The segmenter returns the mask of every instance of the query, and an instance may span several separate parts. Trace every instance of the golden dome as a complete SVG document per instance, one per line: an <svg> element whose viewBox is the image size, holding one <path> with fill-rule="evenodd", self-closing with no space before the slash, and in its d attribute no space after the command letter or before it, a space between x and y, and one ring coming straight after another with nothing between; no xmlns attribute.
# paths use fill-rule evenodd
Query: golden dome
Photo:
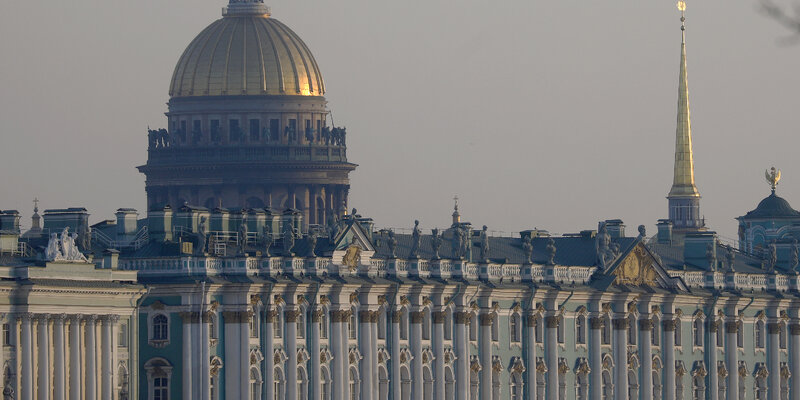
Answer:
<svg viewBox="0 0 800 400"><path fill-rule="evenodd" d="M260 13L246 12L225 12L223 18L214 22L206 28L189 44L176 65L170 87L170 97L183 97L237 95L286 95L323 96L325 91L323 79L316 61L306 45L296 34L280 21L270 17L265 7Z"/></svg>

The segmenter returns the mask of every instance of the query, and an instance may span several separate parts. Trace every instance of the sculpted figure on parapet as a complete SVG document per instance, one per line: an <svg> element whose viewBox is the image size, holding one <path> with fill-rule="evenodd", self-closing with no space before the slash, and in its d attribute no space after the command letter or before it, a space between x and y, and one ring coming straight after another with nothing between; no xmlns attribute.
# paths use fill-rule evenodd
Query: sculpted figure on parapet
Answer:
<svg viewBox="0 0 800 400"><path fill-rule="evenodd" d="M612 245L611 237L607 230L605 222L602 222L596 237L596 249L598 265L603 270L609 267L613 261L617 256L615 249Z"/></svg>
<svg viewBox="0 0 800 400"><path fill-rule="evenodd" d="M207 241L207 236L208 236L205 225L206 221L206 217L202 216L198 225L197 238L197 248L195 252L199 255L204 255Z"/></svg>
<svg viewBox="0 0 800 400"><path fill-rule="evenodd" d="M52 233L47 247L45 256L48 261L70 261L83 262L87 261L86 257L81 253L75 241L78 239L78 233L69 233L69 227L65 227L62 232L60 239L56 233Z"/></svg>

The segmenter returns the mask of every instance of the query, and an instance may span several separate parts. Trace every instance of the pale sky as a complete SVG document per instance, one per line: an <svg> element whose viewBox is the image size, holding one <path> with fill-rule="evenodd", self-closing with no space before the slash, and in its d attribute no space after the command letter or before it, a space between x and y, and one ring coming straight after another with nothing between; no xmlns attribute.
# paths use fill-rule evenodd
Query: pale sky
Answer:
<svg viewBox="0 0 800 400"><path fill-rule="evenodd" d="M351 205L383 227L412 227L415 218L425 228L449 226L453 195L459 195L463 218L478 226L509 233L536 227L560 234L595 228L600 219L622 218L633 236L637 225L646 224L651 235L657 219L667 217L666 198L672 178L680 40L680 15L672 0L563 1L301 1L271 0L272 14L303 38L321 66L335 123L347 127L349 160L360 165L351 176ZM169 82L177 59L194 36L219 16L225 0L168 0L106 1L74 0L64 2L0 1L0 209L20 209L27 228L35 195L43 208L82 206L90 209L92 223L111 218L118 207L133 207L145 214L144 177L134 169L146 161L146 127L164 127ZM708 0L687 2L687 51L697 187L703 196L700 208L711 228L730 238L736 234L735 218L754 208L769 192L763 172L773 164L784 172L778 194L800 208L800 164L796 160L799 146L800 45L789 46L778 43L788 32L758 12L756 0Z"/></svg>

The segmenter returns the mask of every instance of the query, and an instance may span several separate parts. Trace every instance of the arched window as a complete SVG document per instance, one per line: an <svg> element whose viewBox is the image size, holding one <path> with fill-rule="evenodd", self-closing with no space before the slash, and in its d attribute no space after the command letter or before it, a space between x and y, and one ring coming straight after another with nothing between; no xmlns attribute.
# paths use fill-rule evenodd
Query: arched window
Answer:
<svg viewBox="0 0 800 400"><path fill-rule="evenodd" d="M298 315L296 320L297 338L301 339L305 338L306 328L306 308L301 306L298 311L299 311Z"/></svg>
<svg viewBox="0 0 800 400"><path fill-rule="evenodd" d="M405 308L401 311L400 330L400 339L403 340L407 340L408 338L409 321L408 320L408 312Z"/></svg>
<svg viewBox="0 0 800 400"><path fill-rule="evenodd" d="M355 309L351 309L350 316L348 322L348 338L352 340L357 338L358 323L357 318L357 312Z"/></svg>
<svg viewBox="0 0 800 400"><path fill-rule="evenodd" d="M449 366L445 368L445 400L455 400L455 382L454 375L452 370ZM381 397L381 399L385 399L385 397Z"/></svg>
<svg viewBox="0 0 800 400"><path fill-rule="evenodd" d="M765 346L764 333L764 327L765 325L763 320L758 320L755 325L755 330L754 334L755 340L755 347L762 350Z"/></svg>
<svg viewBox="0 0 800 400"><path fill-rule="evenodd" d="M479 400L479 384L480 378L478 372L470 369L470 396L471 400Z"/></svg>
<svg viewBox="0 0 800 400"><path fill-rule="evenodd" d="M611 328L612 330L610 318L607 314L602 317L603 319L603 325L601 337L601 344L606 345L611 345Z"/></svg>
<svg viewBox="0 0 800 400"><path fill-rule="evenodd" d="M360 383L356 367L351 366L349 370L349 380L350 396L350 400L356 400L360 399Z"/></svg>
<svg viewBox="0 0 800 400"><path fill-rule="evenodd" d="M152 340L157 341L164 341L168 340L169 336L169 321L167 316L163 314L158 314L153 317L152 324Z"/></svg>
<svg viewBox="0 0 800 400"><path fill-rule="evenodd" d="M519 343L521 340L521 328L520 315L516 312L512 312L512 313L509 319L510 338L512 343Z"/></svg>
<svg viewBox="0 0 800 400"><path fill-rule="evenodd" d="M208 323L209 335L209 339L214 340L218 339L219 335L218 334L219 330L217 320L217 314L213 312L208 314Z"/></svg>
<svg viewBox="0 0 800 400"><path fill-rule="evenodd" d="M737 328L737 347L739 348L743 348L744 346L744 336L743 323L740 319L736 322ZM744 380L739 380L742 381Z"/></svg>
<svg viewBox="0 0 800 400"><path fill-rule="evenodd" d="M613 391L613 383L612 383L610 371L606 370L602 370L602 386L601 395L603 400L611 400L614 398Z"/></svg>
<svg viewBox="0 0 800 400"><path fill-rule="evenodd" d="M661 331L661 327L660 320L657 316L654 316L652 320L653 322L653 330L651 336L651 345L656 347L660 346Z"/></svg>
<svg viewBox="0 0 800 400"><path fill-rule="evenodd" d="M638 378L635 370L629 370L628 375L628 399L634 400L639 398L639 387Z"/></svg>
<svg viewBox="0 0 800 400"><path fill-rule="evenodd" d="M500 400L500 371L496 370L497 369L492 368L492 399L495 400ZM426 399L429 400L431 399Z"/></svg>
<svg viewBox="0 0 800 400"><path fill-rule="evenodd" d="M173 366L165 359L158 357L155 358L151 359L144 364L144 368L146 372L148 383L148 400L166 400L170 399L170 381Z"/></svg>
<svg viewBox="0 0 800 400"><path fill-rule="evenodd" d="M683 399L684 397L684 390L683 375L680 375L676 374L675 380L676 386L675 390L676 395L675 399Z"/></svg>
<svg viewBox="0 0 800 400"><path fill-rule="evenodd" d="M493 313L492 323L491 328L491 339L495 342L499 340L499 317L497 313Z"/></svg>
<svg viewBox="0 0 800 400"><path fill-rule="evenodd" d="M249 319L249 325L250 337L255 338L259 337L260 325L260 314L257 307L252 307L250 311L252 315Z"/></svg>
<svg viewBox="0 0 800 400"><path fill-rule="evenodd" d="M523 380L521 374L518 372L516 372L511 374L510 395L511 400L523 400Z"/></svg>
<svg viewBox="0 0 800 400"><path fill-rule="evenodd" d="M377 314L378 318L377 325L377 335L378 339L382 340L386 340L387 322L387 312L385 308L381 307Z"/></svg>
<svg viewBox="0 0 800 400"><path fill-rule="evenodd" d="M544 399L545 395L546 383L545 372L537 368L536 371L536 399ZM538 366L538 363L543 361L538 361L537 364Z"/></svg>
<svg viewBox="0 0 800 400"><path fill-rule="evenodd" d="M674 321L674 337L675 347L678 348L682 346L682 326L681 319L677 317Z"/></svg>
<svg viewBox="0 0 800 400"><path fill-rule="evenodd" d="M755 400L767 400L767 387L766 378L763 374L758 374L755 378Z"/></svg>
<svg viewBox="0 0 800 400"><path fill-rule="evenodd" d="M257 367L251 367L249 375L250 391L250 398L253 400L261 400L262 394L262 383L261 374Z"/></svg>
<svg viewBox="0 0 800 400"><path fill-rule="evenodd" d="M724 345L724 337L725 335L724 322L720 320L720 321L717 322L716 333L716 346L719 347L723 347Z"/></svg>
<svg viewBox="0 0 800 400"><path fill-rule="evenodd" d="M778 326L779 326L779 345L780 349L787 349L787 329L785 321L781 321Z"/></svg>
<svg viewBox="0 0 800 400"><path fill-rule="evenodd" d="M452 340L452 330L453 326L452 309L444 309L444 321L443 332L445 340Z"/></svg>
<svg viewBox="0 0 800 400"><path fill-rule="evenodd" d="M719 379L718 380L718 399L723 400L727 398L726 396L727 390L726 391L727 385L727 379L723 379L721 378ZM719 364L718 369L725 366L724 361L719 361L718 364ZM734 374L737 371L733 371Z"/></svg>
<svg viewBox="0 0 800 400"><path fill-rule="evenodd" d="M389 398L389 381L387 372L385 367L379 365L378 369L378 373L379 395L378 399L383 400Z"/></svg>
<svg viewBox="0 0 800 400"><path fill-rule="evenodd" d="M583 371L576 374L576 400L587 400L589 397L589 385L588 372Z"/></svg>
<svg viewBox="0 0 800 400"><path fill-rule="evenodd" d="M273 334L275 338L282 338L283 328L283 307L276 307L276 316L273 322Z"/></svg>
<svg viewBox="0 0 800 400"><path fill-rule="evenodd" d="M700 317L696 317L693 322L693 345L696 347L702 347L704 343L704 335L703 322Z"/></svg>
<svg viewBox="0 0 800 400"><path fill-rule="evenodd" d="M535 318L536 323L534 328L535 342L539 344L543 343L543 323L541 316L537 314Z"/></svg>
<svg viewBox="0 0 800 400"><path fill-rule="evenodd" d="M576 319L576 324L575 322L576 330L576 344L586 344L586 316L583 314L579 314Z"/></svg>
<svg viewBox="0 0 800 400"><path fill-rule="evenodd" d="M329 333L329 317L328 319L329 313L326 306L322 311L319 322L320 324L320 339L328 339Z"/></svg>
<svg viewBox="0 0 800 400"><path fill-rule="evenodd" d="M662 364L658 358L654 358L653 363L652 381L653 395L653 399L662 399L661 368Z"/></svg>
<svg viewBox="0 0 800 400"><path fill-rule="evenodd" d="M283 375L283 371L279 367L275 367L274 372L274 381L273 386L274 384L274 400L280 400L285 398L284 388L285 388Z"/></svg>
<svg viewBox="0 0 800 400"><path fill-rule="evenodd" d="M565 327L564 328L565 322L565 318L562 316L564 315L560 315L556 317L557 324L556 331L557 341L560 345L565 343L565 337L564 333Z"/></svg>
<svg viewBox="0 0 800 400"><path fill-rule="evenodd" d="M423 366L423 400L433 400L433 379L431 371L428 366Z"/></svg>
<svg viewBox="0 0 800 400"><path fill-rule="evenodd" d="M628 315L628 345L636 345L638 341L637 340L637 326L636 324L637 320L635 314Z"/></svg>
<svg viewBox="0 0 800 400"><path fill-rule="evenodd" d="M401 400L411 400L411 380L409 371L407 366L403 365L400 369L401 374Z"/></svg>
<svg viewBox="0 0 800 400"><path fill-rule="evenodd" d="M789 400L789 381L790 373L788 365L785 363L781 363L780 378L780 400Z"/></svg>
<svg viewBox="0 0 800 400"><path fill-rule="evenodd" d="M470 313L469 324L469 337L470 341L477 341L478 333L478 325L477 318L475 313Z"/></svg>
<svg viewBox="0 0 800 400"><path fill-rule="evenodd" d="M297 393L298 399L308 399L308 381L305 369L302 367L297 367ZM256 398L253 400L260 400L260 397Z"/></svg>
<svg viewBox="0 0 800 400"><path fill-rule="evenodd" d="M705 400L705 382L704 377L698 374L693 377L693 395L692 400Z"/></svg>
<svg viewBox="0 0 800 400"><path fill-rule="evenodd" d="M321 368L320 380L321 390L321 400L331 400L331 384L330 375L327 367L323 366ZM385 397L381 397L382 399Z"/></svg>
<svg viewBox="0 0 800 400"><path fill-rule="evenodd" d="M429 308L425 308L422 312L423 319L422 322L422 340L430 340L431 336L431 312Z"/></svg>
<svg viewBox="0 0 800 400"><path fill-rule="evenodd" d="M123 399L129 398L129 391L130 393L128 371L126 365L121 362L118 368L117 382L117 386L118 398ZM12 382L4 380L3 379L2 383L6 386L10 386ZM7 376L9 376L9 370L7 367L6 372Z"/></svg>

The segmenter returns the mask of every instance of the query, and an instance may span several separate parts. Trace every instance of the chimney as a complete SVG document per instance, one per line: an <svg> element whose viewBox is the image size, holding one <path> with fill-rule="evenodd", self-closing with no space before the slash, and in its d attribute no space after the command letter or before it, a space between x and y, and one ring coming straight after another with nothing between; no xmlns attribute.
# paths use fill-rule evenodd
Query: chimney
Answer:
<svg viewBox="0 0 800 400"><path fill-rule="evenodd" d="M13 233L20 234L20 225L19 227L20 216L19 212L15 210L5 210L0 213L0 231L4 231L8 233Z"/></svg>
<svg viewBox="0 0 800 400"><path fill-rule="evenodd" d="M611 238L616 239L623 238L625 235L625 226L622 220L618 219L605 220L605 222L607 231Z"/></svg>
<svg viewBox="0 0 800 400"><path fill-rule="evenodd" d="M127 208L119 208L115 214L117 219L117 236L122 237L136 234L138 230L138 214L135 209Z"/></svg>
<svg viewBox="0 0 800 400"><path fill-rule="evenodd" d="M118 270L119 251L114 249L108 249L103 252L103 257L102 268L105 269Z"/></svg>
<svg viewBox="0 0 800 400"><path fill-rule="evenodd" d="M657 231L658 229L657 238L657 242L660 244L671 244L672 242L673 224L671 220L667 219L659 219L657 225Z"/></svg>
<svg viewBox="0 0 800 400"><path fill-rule="evenodd" d="M684 263L688 265L693 265L706 270L710 269L708 250L708 246L711 244L712 254L716 256L716 247L717 239L716 232L708 231L706 232L694 232L686 234L684 240ZM720 257L715 257L718 262Z"/></svg>
<svg viewBox="0 0 800 400"><path fill-rule="evenodd" d="M173 221L173 212L170 206L168 204L162 208L152 209L148 212L148 226L150 238L157 241L172 241L173 239L172 225Z"/></svg>

